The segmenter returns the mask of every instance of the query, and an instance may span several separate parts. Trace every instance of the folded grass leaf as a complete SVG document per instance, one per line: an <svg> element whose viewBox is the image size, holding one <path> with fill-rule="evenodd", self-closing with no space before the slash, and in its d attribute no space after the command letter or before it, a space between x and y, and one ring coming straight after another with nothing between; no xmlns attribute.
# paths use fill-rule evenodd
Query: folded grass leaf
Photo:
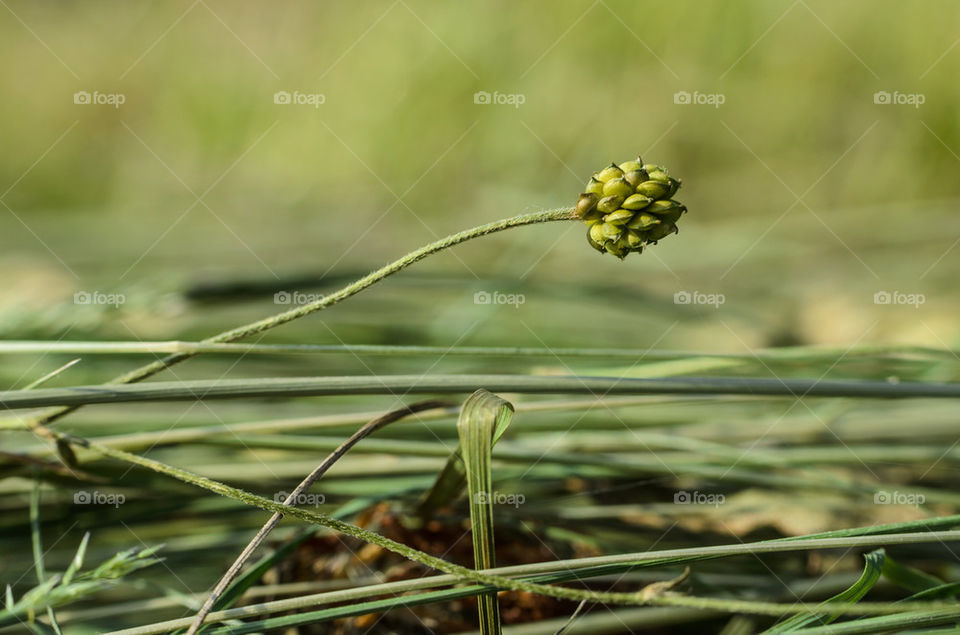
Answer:
<svg viewBox="0 0 960 635"><path fill-rule="evenodd" d="M864 555L865 562L864 569L859 579L847 589L825 601L823 604L836 603L854 604L864 597L869 590L877 583L884 568L885 554L884 549L877 549ZM839 615L798 614L775 625L766 631L764 631L764 635L770 635L795 632L806 627L824 625L833 622Z"/></svg>

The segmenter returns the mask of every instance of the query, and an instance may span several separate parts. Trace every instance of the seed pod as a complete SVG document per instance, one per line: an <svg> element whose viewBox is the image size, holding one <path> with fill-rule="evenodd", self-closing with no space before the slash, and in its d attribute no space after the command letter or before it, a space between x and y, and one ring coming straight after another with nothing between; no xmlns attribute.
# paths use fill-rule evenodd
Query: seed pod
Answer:
<svg viewBox="0 0 960 635"><path fill-rule="evenodd" d="M635 230L644 230L660 223L662 221L657 217L645 212L641 212L636 214L632 220L627 223L627 228Z"/></svg>
<svg viewBox="0 0 960 635"><path fill-rule="evenodd" d="M605 222L599 225L601 233L607 241L614 241L620 238L623 232L621 227Z"/></svg>
<svg viewBox="0 0 960 635"><path fill-rule="evenodd" d="M595 178L592 177L590 181L585 188L585 192L595 194L599 197L602 197L603 183Z"/></svg>
<svg viewBox="0 0 960 635"><path fill-rule="evenodd" d="M638 233L632 230L628 229L626 233L627 243L631 250L642 249L643 241L642 236Z"/></svg>
<svg viewBox="0 0 960 635"><path fill-rule="evenodd" d="M595 175L595 178L600 181L605 183L610 180L616 178L621 178L623 175L623 171L615 164L611 163L611 165Z"/></svg>
<svg viewBox="0 0 960 635"><path fill-rule="evenodd" d="M651 203L644 211L657 215L660 219L674 224L686 210L685 206L673 200L661 200Z"/></svg>
<svg viewBox="0 0 960 635"><path fill-rule="evenodd" d="M576 208L576 213L577 217L584 219L592 212L596 209L597 202L599 201L599 197L593 193L582 193L579 198Z"/></svg>
<svg viewBox="0 0 960 635"><path fill-rule="evenodd" d="M653 200L641 194L635 194L626 198L621 205L624 209L631 210L638 210L647 207Z"/></svg>
<svg viewBox="0 0 960 635"><path fill-rule="evenodd" d="M644 232L644 238L647 243L655 243L672 233L678 233L678 228L674 223L668 222L663 222Z"/></svg>
<svg viewBox="0 0 960 635"><path fill-rule="evenodd" d="M648 174L651 180L664 181L668 181L670 177L666 169L660 166L651 164L647 164L642 167Z"/></svg>
<svg viewBox="0 0 960 635"><path fill-rule="evenodd" d="M634 188L623 178L615 178L604 183L603 190L604 196L618 196L624 198L633 194Z"/></svg>
<svg viewBox="0 0 960 635"><path fill-rule="evenodd" d="M667 198L672 198L681 187L681 180L670 177L668 181L670 184L671 188L668 194L667 193Z"/></svg>
<svg viewBox="0 0 960 635"><path fill-rule="evenodd" d="M594 224L587 232L587 238L588 242L591 246L602 254L606 251L603 245L594 240L592 233L593 228L598 226Z"/></svg>
<svg viewBox="0 0 960 635"><path fill-rule="evenodd" d="M617 210L622 202L624 201L623 197L617 196L608 196L598 201L597 208L601 213L607 214Z"/></svg>
<svg viewBox="0 0 960 635"><path fill-rule="evenodd" d="M634 213L625 209L619 209L609 214L608 214L603 218L604 222L618 226L626 224L634 217Z"/></svg>
<svg viewBox="0 0 960 635"><path fill-rule="evenodd" d="M641 183L650 179L646 172L641 169L639 170L633 170L625 173L624 178L634 189Z"/></svg>
<svg viewBox="0 0 960 635"><path fill-rule="evenodd" d="M656 180L652 179L639 184L636 189L636 192L655 200L663 198L669 194L670 188L669 182Z"/></svg>
<svg viewBox="0 0 960 635"><path fill-rule="evenodd" d="M622 245L618 242L612 242L604 245L604 249L609 253L613 255L622 260L624 259L629 252L629 248L624 245Z"/></svg>
<svg viewBox="0 0 960 635"><path fill-rule="evenodd" d="M591 241L591 244L598 245L602 245L608 241L608 240L602 231L602 223L598 223L591 226L588 231L588 237Z"/></svg>
<svg viewBox="0 0 960 635"><path fill-rule="evenodd" d="M619 167L622 171L626 173L632 171L642 170L644 164L639 159L635 161L628 161L620 164Z"/></svg>

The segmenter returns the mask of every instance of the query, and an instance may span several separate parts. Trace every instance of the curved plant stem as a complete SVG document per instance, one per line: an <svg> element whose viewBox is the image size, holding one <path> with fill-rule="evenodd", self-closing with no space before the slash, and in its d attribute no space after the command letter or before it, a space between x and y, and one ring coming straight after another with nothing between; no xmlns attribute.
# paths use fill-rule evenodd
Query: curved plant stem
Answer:
<svg viewBox="0 0 960 635"><path fill-rule="evenodd" d="M329 307L360 292L390 276L429 256L469 240L515 227L554 221L575 220L573 208L561 208L517 216L489 223L448 236L418 249L319 300L292 309L221 333L201 341L201 344L231 343L268 330ZM172 353L156 361L114 378L108 384L123 384L136 383L198 354L191 352ZM40 427L50 423L77 409L79 405L56 408L40 414L34 421L34 427Z"/></svg>
<svg viewBox="0 0 960 635"><path fill-rule="evenodd" d="M287 515L381 547L418 563L451 575L450 583L474 583L507 590L522 591L562 599L616 604L685 606L701 609L715 609L771 615L811 612L835 614L883 614L922 609L929 610L956 609L956 604L937 602L920 602L868 605L835 605L782 604L674 596L663 593L656 583L636 592L602 592L541 584L478 571L454 564L383 536L318 512L283 504L161 462L111 448L55 430L50 431L56 438L95 451L104 456L134 464L258 508ZM881 535L852 538L827 538L734 545L720 548L706 547L577 559L580 565L626 563L635 564L657 560L667 563L679 556L702 555L706 557L744 553L783 551L856 546L872 546L960 540L960 531Z"/></svg>
<svg viewBox="0 0 960 635"><path fill-rule="evenodd" d="M296 504L301 494L324 475L336 462L361 440L380 429L409 415L430 409L451 407L451 404L435 400L428 400L393 410L371 421L359 429L338 447L291 492L282 503L286 506L292 506ZM242 551L211 592L198 612L188 630L186 635L194 635L200 628L217 601L253 553L282 519L283 513L275 512Z"/></svg>

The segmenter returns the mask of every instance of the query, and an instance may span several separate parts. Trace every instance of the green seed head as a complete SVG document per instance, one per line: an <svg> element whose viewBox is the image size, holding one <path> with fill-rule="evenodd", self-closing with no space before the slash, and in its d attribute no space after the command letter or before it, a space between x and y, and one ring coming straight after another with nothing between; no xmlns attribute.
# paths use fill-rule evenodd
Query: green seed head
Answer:
<svg viewBox="0 0 960 635"><path fill-rule="evenodd" d="M592 177L590 181L586 187L585 192L595 194L599 197L603 197L603 189L604 183Z"/></svg>
<svg viewBox="0 0 960 635"><path fill-rule="evenodd" d="M634 161L626 161L618 165L614 163L595 174L588 183L576 206L576 215L588 225L587 238L589 244L602 253L609 253L622 259L632 252L640 253L646 245L653 244L678 230L676 224L687 207L672 198L681 186L680 180L671 177L663 166L645 163L639 157Z"/></svg>
<svg viewBox="0 0 960 635"><path fill-rule="evenodd" d="M603 194L606 196L616 196L624 198L634 193L634 188L623 178L615 178L606 182L603 187Z"/></svg>
<svg viewBox="0 0 960 635"><path fill-rule="evenodd" d="M605 214L611 213L620 208L620 204L624 201L624 198L619 196L607 196L599 201L596 208L601 212Z"/></svg>
<svg viewBox="0 0 960 635"><path fill-rule="evenodd" d="M604 183L615 178L619 178L623 176L623 172L616 164L612 164L598 173L593 177Z"/></svg>

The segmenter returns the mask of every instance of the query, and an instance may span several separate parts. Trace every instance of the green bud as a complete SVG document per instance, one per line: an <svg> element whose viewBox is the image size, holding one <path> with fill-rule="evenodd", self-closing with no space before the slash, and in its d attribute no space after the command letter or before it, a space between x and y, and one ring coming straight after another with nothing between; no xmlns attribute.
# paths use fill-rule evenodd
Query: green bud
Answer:
<svg viewBox="0 0 960 635"><path fill-rule="evenodd" d="M666 169L660 166L651 164L643 165L643 168L648 174L651 180L664 181L668 181L670 177Z"/></svg>
<svg viewBox="0 0 960 635"><path fill-rule="evenodd" d="M678 228L673 222L663 222L653 227L644 233L644 240L651 243L655 243L665 237L672 233L678 233Z"/></svg>
<svg viewBox="0 0 960 635"><path fill-rule="evenodd" d="M602 231L603 223L598 223L591 226L588 231L588 236L591 241L591 244L597 244L602 245L609 241L608 240Z"/></svg>
<svg viewBox="0 0 960 635"><path fill-rule="evenodd" d="M604 249L609 253L613 255L622 260L624 259L629 252L629 248L624 245L621 245L618 241L613 243L609 243L604 246Z"/></svg>
<svg viewBox="0 0 960 635"><path fill-rule="evenodd" d="M634 213L625 209L619 209L606 215L603 220L607 223L618 226L626 224L634 217Z"/></svg>
<svg viewBox="0 0 960 635"><path fill-rule="evenodd" d="M626 173L631 171L635 171L642 170L643 166L642 161L638 160L634 161L628 161L620 164L619 167L622 171Z"/></svg>
<svg viewBox="0 0 960 635"><path fill-rule="evenodd" d="M608 196L598 201L597 209L601 212L605 214L611 213L617 210L622 202L624 201L624 198L619 196Z"/></svg>
<svg viewBox="0 0 960 635"><path fill-rule="evenodd" d="M627 223L627 228L635 230L644 230L660 223L662 221L657 217L645 212L641 212L636 214L632 220Z"/></svg>
<svg viewBox="0 0 960 635"><path fill-rule="evenodd" d="M633 170L625 173L624 178L634 189L642 182L649 180L647 173L641 169L639 170Z"/></svg>
<svg viewBox="0 0 960 635"><path fill-rule="evenodd" d="M623 175L623 171L615 164L611 163L611 165L595 175L596 179L604 183L615 178L621 178Z"/></svg>
<svg viewBox="0 0 960 635"><path fill-rule="evenodd" d="M640 194L635 194L626 198L621 205L624 209L631 210L637 210L642 209L647 206L652 202L652 199Z"/></svg>
<svg viewBox="0 0 960 635"><path fill-rule="evenodd" d="M589 244L595 249L601 253L605 253L605 249L602 244L594 240L593 235L593 228L598 226L596 224L588 229L587 234L587 239Z"/></svg>
<svg viewBox="0 0 960 635"><path fill-rule="evenodd" d="M666 198L672 198L681 187L681 180L670 177L668 181L671 187L671 188Z"/></svg>
<svg viewBox="0 0 960 635"><path fill-rule="evenodd" d="M576 216L582 219L587 217L592 212L596 209L597 202L599 201L599 197L593 193L582 193L579 198L576 208Z"/></svg>
<svg viewBox="0 0 960 635"><path fill-rule="evenodd" d="M614 241L620 238L623 232L622 228L618 226L605 222L599 225L602 236L608 241Z"/></svg>
<svg viewBox="0 0 960 635"><path fill-rule="evenodd" d="M642 236L638 233L632 230L627 230L626 234L627 244L631 250L642 249L643 241Z"/></svg>
<svg viewBox="0 0 960 635"><path fill-rule="evenodd" d="M590 181L586 187L585 192L595 194L600 198L603 194L603 183L595 178L592 177Z"/></svg>
<svg viewBox="0 0 960 635"><path fill-rule="evenodd" d="M655 200L665 198L669 193L671 188L669 183L663 181L655 180L651 179L640 184L636 187L636 192Z"/></svg>
<svg viewBox="0 0 960 635"><path fill-rule="evenodd" d="M644 211L657 215L660 219L674 224L686 210L685 206L673 200L661 200L652 202Z"/></svg>
<svg viewBox="0 0 960 635"><path fill-rule="evenodd" d="M606 182L603 187L603 192L604 196L618 196L624 198L634 193L634 189L624 178L615 178Z"/></svg>

